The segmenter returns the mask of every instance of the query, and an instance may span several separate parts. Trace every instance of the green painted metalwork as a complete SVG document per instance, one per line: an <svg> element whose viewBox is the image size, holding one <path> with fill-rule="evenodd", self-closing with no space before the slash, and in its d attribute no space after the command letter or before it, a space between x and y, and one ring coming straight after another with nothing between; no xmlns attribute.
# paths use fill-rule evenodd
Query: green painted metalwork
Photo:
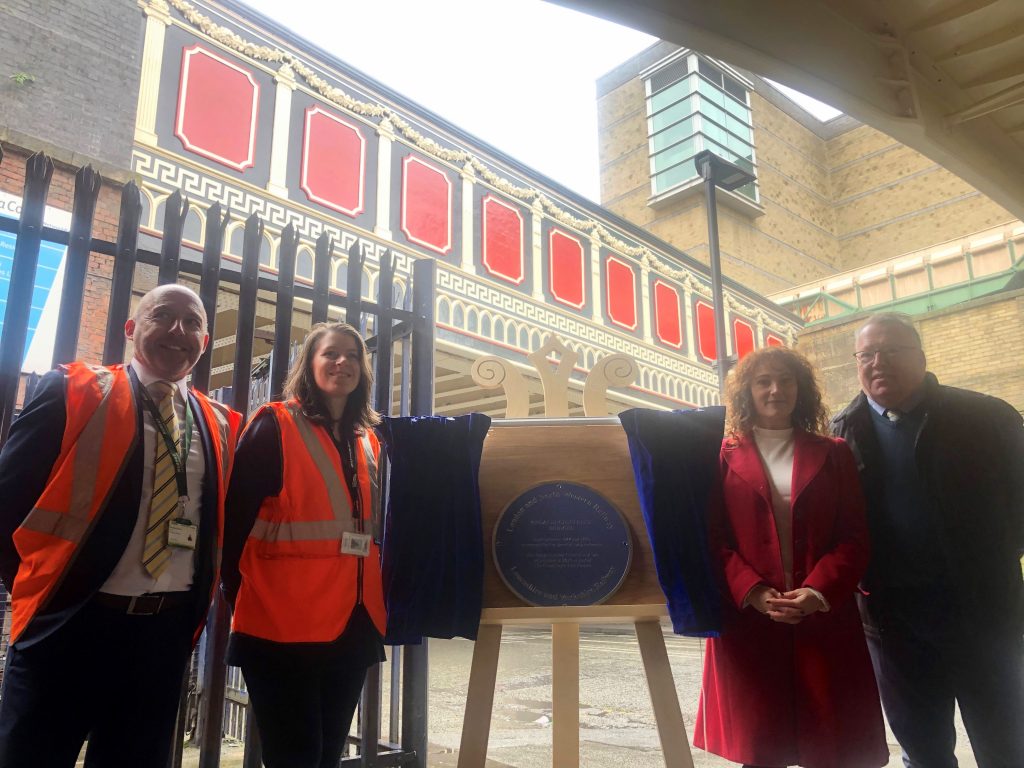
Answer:
<svg viewBox="0 0 1024 768"><path fill-rule="evenodd" d="M1008 243L1013 261L1013 268L979 278L973 278L963 283L935 289L932 282L930 268L928 273L930 290L925 293L871 305L867 307L855 305L841 300L825 291L821 291L811 296L805 296L793 301L780 303L781 306L803 317L808 326L849 315L868 309L882 311L897 311L913 315L941 309L993 293L1003 288L1015 274L1024 268L1024 255L1017 259L1012 243ZM815 307L823 307L823 316L812 319ZM860 294L858 289L857 296L859 304ZM833 306L839 310L833 313Z"/></svg>

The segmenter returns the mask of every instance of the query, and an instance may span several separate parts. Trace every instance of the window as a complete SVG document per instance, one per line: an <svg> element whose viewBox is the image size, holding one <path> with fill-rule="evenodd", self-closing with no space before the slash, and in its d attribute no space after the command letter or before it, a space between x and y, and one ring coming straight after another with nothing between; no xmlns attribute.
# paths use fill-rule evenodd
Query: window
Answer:
<svg viewBox="0 0 1024 768"><path fill-rule="evenodd" d="M653 195L658 195L699 178L692 158L702 150L709 150L756 175L752 122L747 88L738 78L704 58L690 52L682 55L646 76L650 159ZM758 201L757 181L735 190L754 202Z"/></svg>

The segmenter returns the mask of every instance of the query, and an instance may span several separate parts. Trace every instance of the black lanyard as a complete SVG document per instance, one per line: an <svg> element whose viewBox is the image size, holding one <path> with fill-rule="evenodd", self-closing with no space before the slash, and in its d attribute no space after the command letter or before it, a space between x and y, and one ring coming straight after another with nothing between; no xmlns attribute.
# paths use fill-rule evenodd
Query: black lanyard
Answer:
<svg viewBox="0 0 1024 768"><path fill-rule="evenodd" d="M186 463L190 447L193 424L193 416L187 400L185 404L185 429L182 439L182 450L179 456L176 444L170 432L160 416L159 409L145 386L140 386L140 391L143 403L149 412L155 423L155 427L162 438L171 458L175 471L175 477L178 490L179 499L188 499ZM173 410L173 392L172 394L172 412Z"/></svg>
<svg viewBox="0 0 1024 768"><path fill-rule="evenodd" d="M347 459L348 467L350 470L350 478L349 485L351 490L352 508L353 517L356 522L358 530L362 531L362 502L358 484L358 470L353 445L358 438L354 436L350 436L345 441L347 450L343 454L344 459Z"/></svg>

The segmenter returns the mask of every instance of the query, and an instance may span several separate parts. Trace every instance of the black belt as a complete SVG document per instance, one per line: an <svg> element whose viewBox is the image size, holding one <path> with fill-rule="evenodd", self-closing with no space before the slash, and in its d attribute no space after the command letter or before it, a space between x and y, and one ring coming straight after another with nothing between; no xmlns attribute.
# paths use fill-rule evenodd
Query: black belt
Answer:
<svg viewBox="0 0 1024 768"><path fill-rule="evenodd" d="M176 592L154 593L137 596L125 596L99 592L94 595L93 602L105 608L130 615L154 615L192 603L192 591L177 591Z"/></svg>

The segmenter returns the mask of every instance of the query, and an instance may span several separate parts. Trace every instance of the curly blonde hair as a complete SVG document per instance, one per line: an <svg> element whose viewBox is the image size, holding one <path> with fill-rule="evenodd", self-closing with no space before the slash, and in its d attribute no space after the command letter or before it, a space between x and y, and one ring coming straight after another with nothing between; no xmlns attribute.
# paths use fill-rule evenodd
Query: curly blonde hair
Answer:
<svg viewBox="0 0 1024 768"><path fill-rule="evenodd" d="M803 355L789 348L769 346L751 352L740 361L727 380L725 397L727 410L726 421L726 434L734 439L752 434L756 413L751 391L755 371L764 363L777 363L793 374L797 383L797 401L792 416L792 423L795 428L814 434L827 434L828 412L823 402L813 366Z"/></svg>

